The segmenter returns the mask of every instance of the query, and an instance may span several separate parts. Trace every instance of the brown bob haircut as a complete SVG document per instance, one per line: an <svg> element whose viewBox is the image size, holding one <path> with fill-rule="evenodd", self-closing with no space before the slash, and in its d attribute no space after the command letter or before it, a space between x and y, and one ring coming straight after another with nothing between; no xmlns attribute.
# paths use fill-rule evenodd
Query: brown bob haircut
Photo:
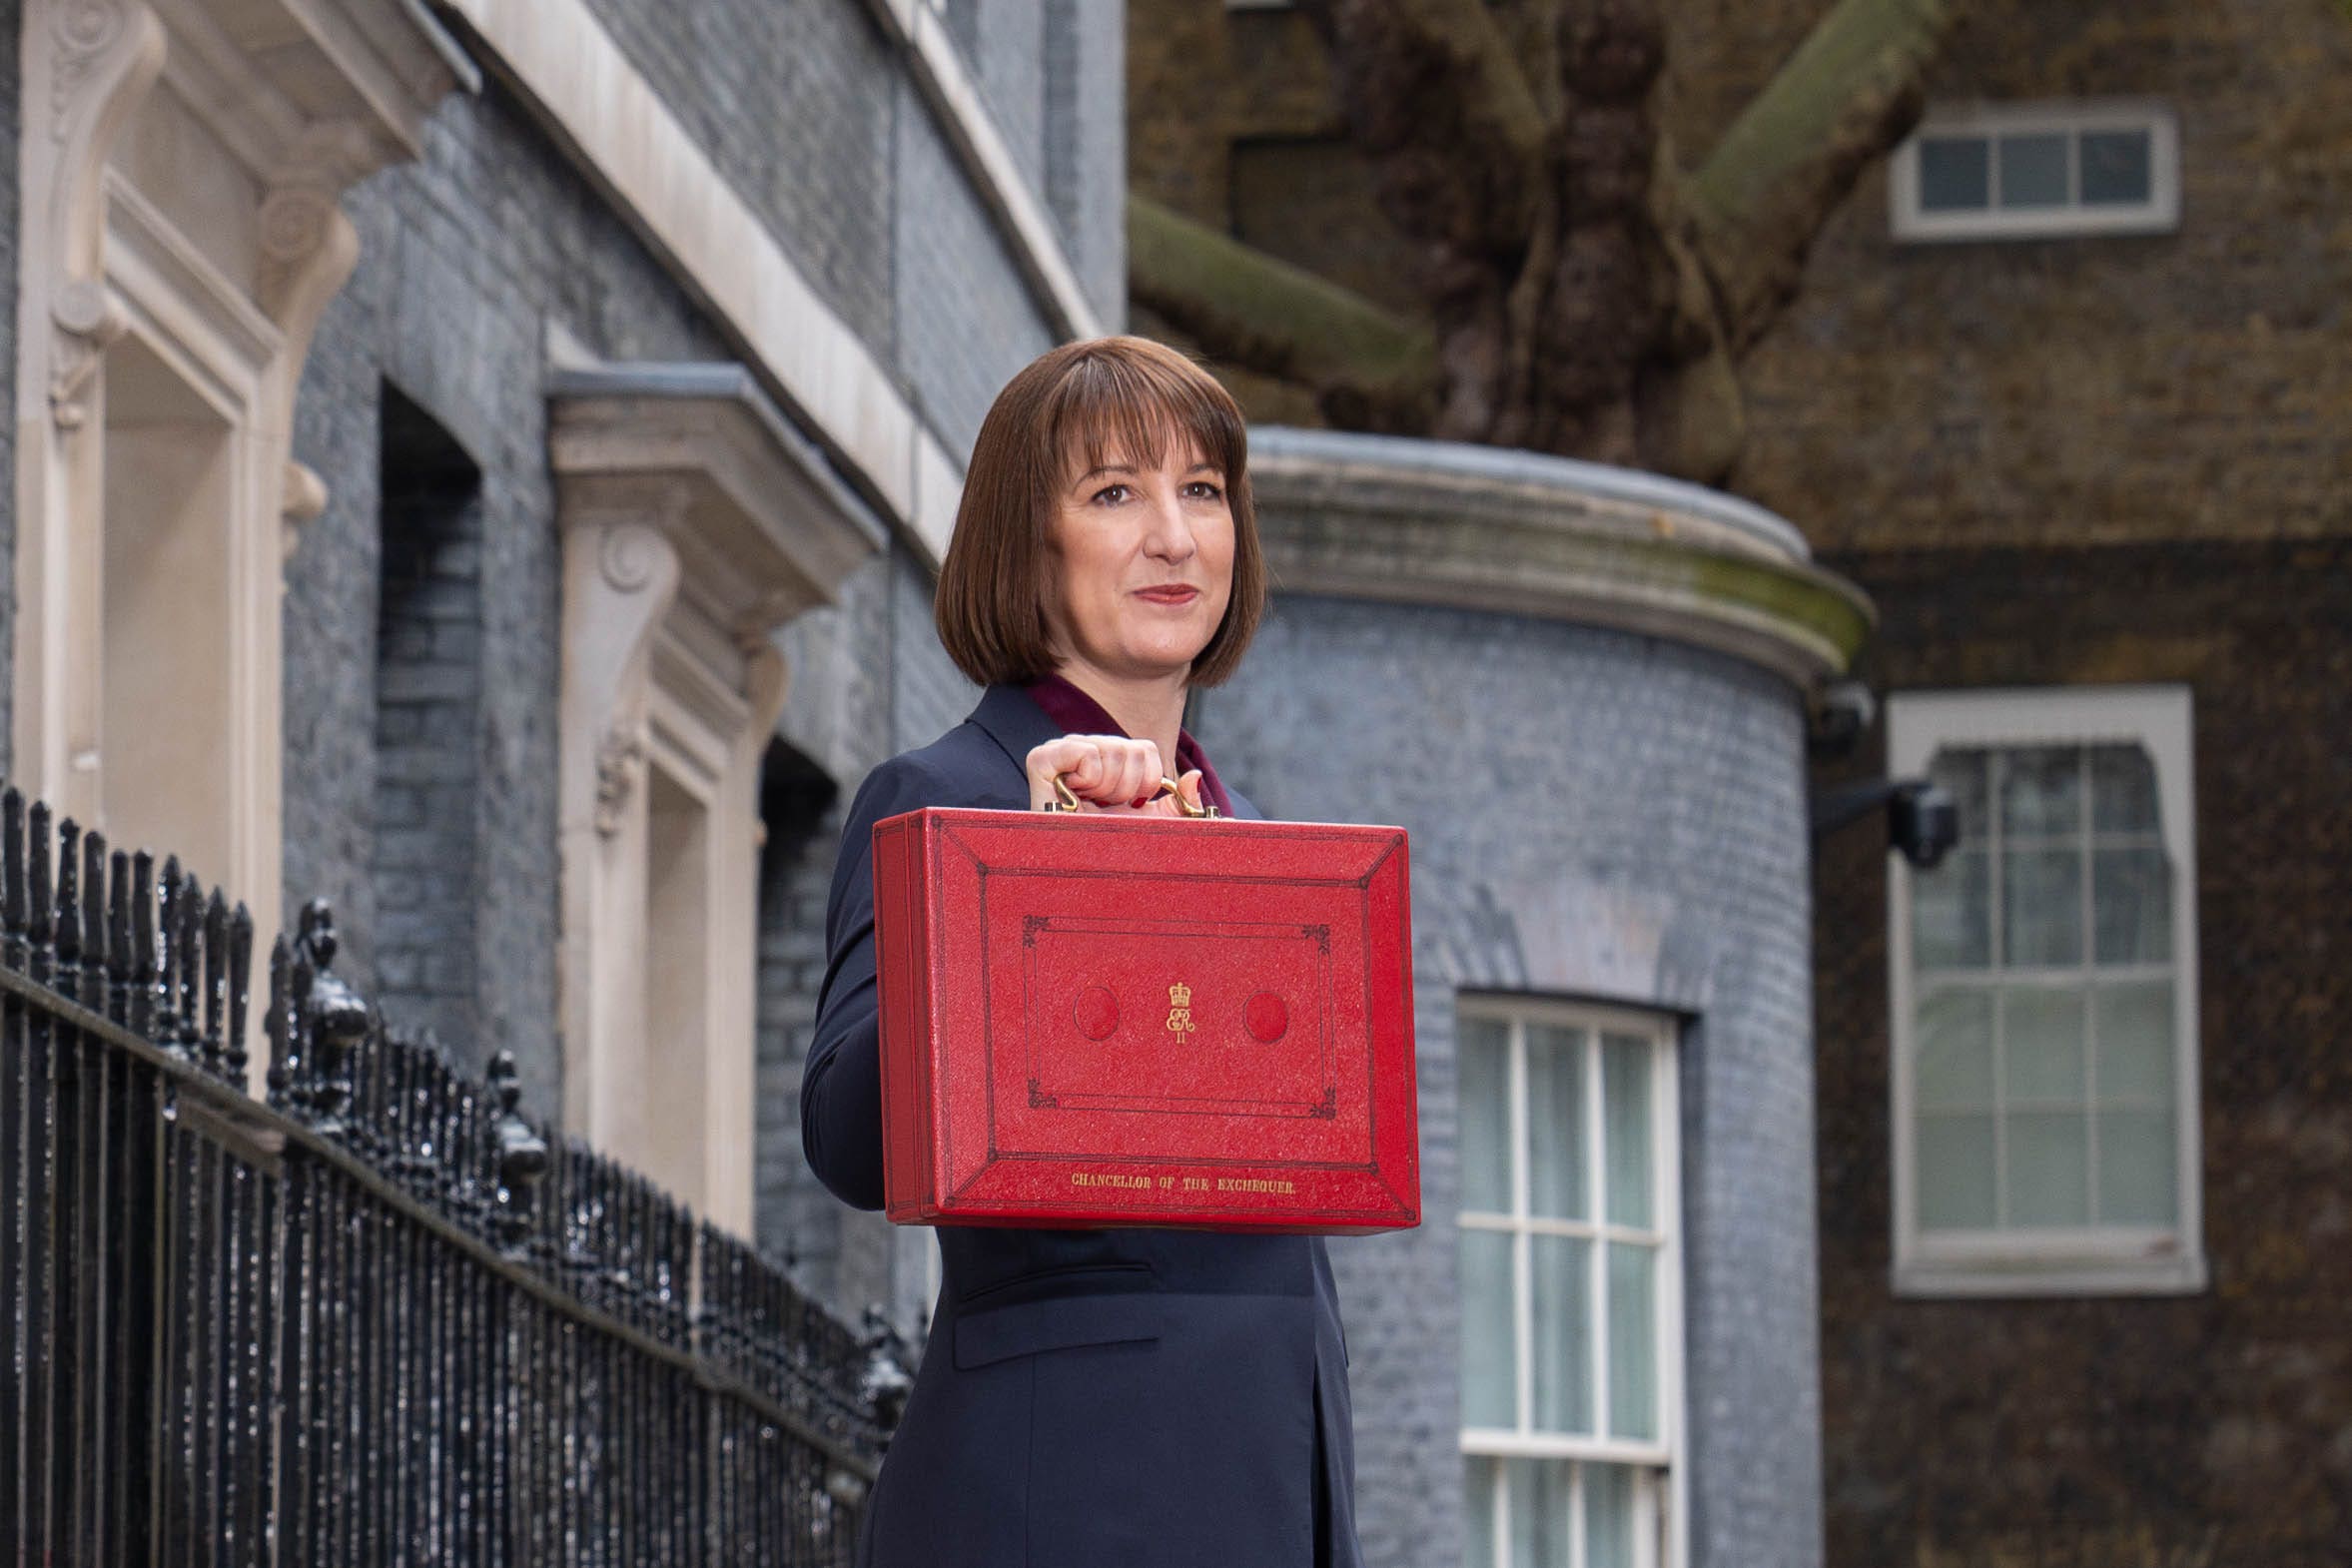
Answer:
<svg viewBox="0 0 2352 1568"><path fill-rule="evenodd" d="M1111 459L1159 465L1172 441L1189 445L1220 470L1234 527L1234 551L1229 601L1220 623L1191 666L1189 684L1214 687L1231 674L1256 629L1264 607L1265 573L1247 475L1245 421L1230 394L1204 371L1177 351L1142 338L1119 336L1072 343L1050 351L1016 375L997 397L978 435L934 602L938 633L952 659L967 676L982 685L1029 682L1053 671L1057 660L1051 608L1059 591L1059 567L1050 524L1068 478Z"/></svg>

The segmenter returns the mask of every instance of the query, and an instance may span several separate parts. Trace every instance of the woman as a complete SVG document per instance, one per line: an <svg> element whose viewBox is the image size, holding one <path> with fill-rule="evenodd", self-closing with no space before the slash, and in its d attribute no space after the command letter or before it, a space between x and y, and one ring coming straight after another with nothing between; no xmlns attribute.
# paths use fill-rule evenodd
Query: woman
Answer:
<svg viewBox="0 0 2352 1568"><path fill-rule="evenodd" d="M1026 368L1001 393L980 431L936 600L941 639L959 667L989 689L963 726L876 769L850 809L828 909L829 966L802 1086L803 1145L814 1172L847 1203L877 1209L884 1203L869 832L879 819L929 805L1039 809L1060 773L1087 810L1171 813L1177 803L1156 792L1171 760L1187 800L1251 818L1180 724L1186 691L1227 677L1260 616L1265 587L1245 469L1244 423L1229 394L1179 354L1139 339L1115 338L1063 346ZM944 1278L923 1366L869 1508L859 1561L875 1568L1279 1568L1356 1565L1349 1394L1335 1292L1322 1238L1127 1228L1064 1230L942 1227Z"/></svg>

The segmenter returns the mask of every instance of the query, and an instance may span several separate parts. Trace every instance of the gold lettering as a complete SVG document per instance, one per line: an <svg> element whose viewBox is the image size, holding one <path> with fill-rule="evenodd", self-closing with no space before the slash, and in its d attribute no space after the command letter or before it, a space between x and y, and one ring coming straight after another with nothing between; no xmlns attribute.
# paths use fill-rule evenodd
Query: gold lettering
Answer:
<svg viewBox="0 0 2352 1568"><path fill-rule="evenodd" d="M1100 1186L1120 1188L1150 1188L1153 1184L1152 1178L1144 1176L1075 1172L1070 1175L1073 1186L1086 1187Z"/></svg>

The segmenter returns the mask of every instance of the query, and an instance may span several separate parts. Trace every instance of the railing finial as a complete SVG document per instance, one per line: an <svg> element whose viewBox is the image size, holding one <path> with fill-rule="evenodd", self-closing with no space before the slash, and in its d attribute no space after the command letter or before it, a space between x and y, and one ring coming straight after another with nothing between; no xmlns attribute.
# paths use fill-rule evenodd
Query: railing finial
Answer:
<svg viewBox="0 0 2352 1568"><path fill-rule="evenodd" d="M520 1084L516 1063L510 1051L500 1050L490 1063L487 1076L494 1109L492 1127L495 1145L497 1180L495 1230L500 1247L512 1256L526 1249L532 1225L536 1184L549 1168L550 1154L548 1143L519 1115Z"/></svg>

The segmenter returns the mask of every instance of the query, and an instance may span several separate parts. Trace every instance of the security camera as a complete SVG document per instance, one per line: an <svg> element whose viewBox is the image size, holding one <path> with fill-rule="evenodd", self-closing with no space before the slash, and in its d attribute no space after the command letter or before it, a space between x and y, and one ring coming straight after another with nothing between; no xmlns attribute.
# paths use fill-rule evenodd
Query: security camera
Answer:
<svg viewBox="0 0 2352 1568"><path fill-rule="evenodd" d="M1889 842L1917 869L1932 870L1960 840L1960 824L1957 803L1947 790L1927 779L1899 780L1888 801Z"/></svg>
<svg viewBox="0 0 2352 1568"><path fill-rule="evenodd" d="M1815 798L1811 814L1812 835L1817 841L1883 807L1886 813L1890 845L1919 869L1933 869L1960 840L1960 824L1957 804L1947 790L1925 778L1892 779L1878 778L1841 785Z"/></svg>

